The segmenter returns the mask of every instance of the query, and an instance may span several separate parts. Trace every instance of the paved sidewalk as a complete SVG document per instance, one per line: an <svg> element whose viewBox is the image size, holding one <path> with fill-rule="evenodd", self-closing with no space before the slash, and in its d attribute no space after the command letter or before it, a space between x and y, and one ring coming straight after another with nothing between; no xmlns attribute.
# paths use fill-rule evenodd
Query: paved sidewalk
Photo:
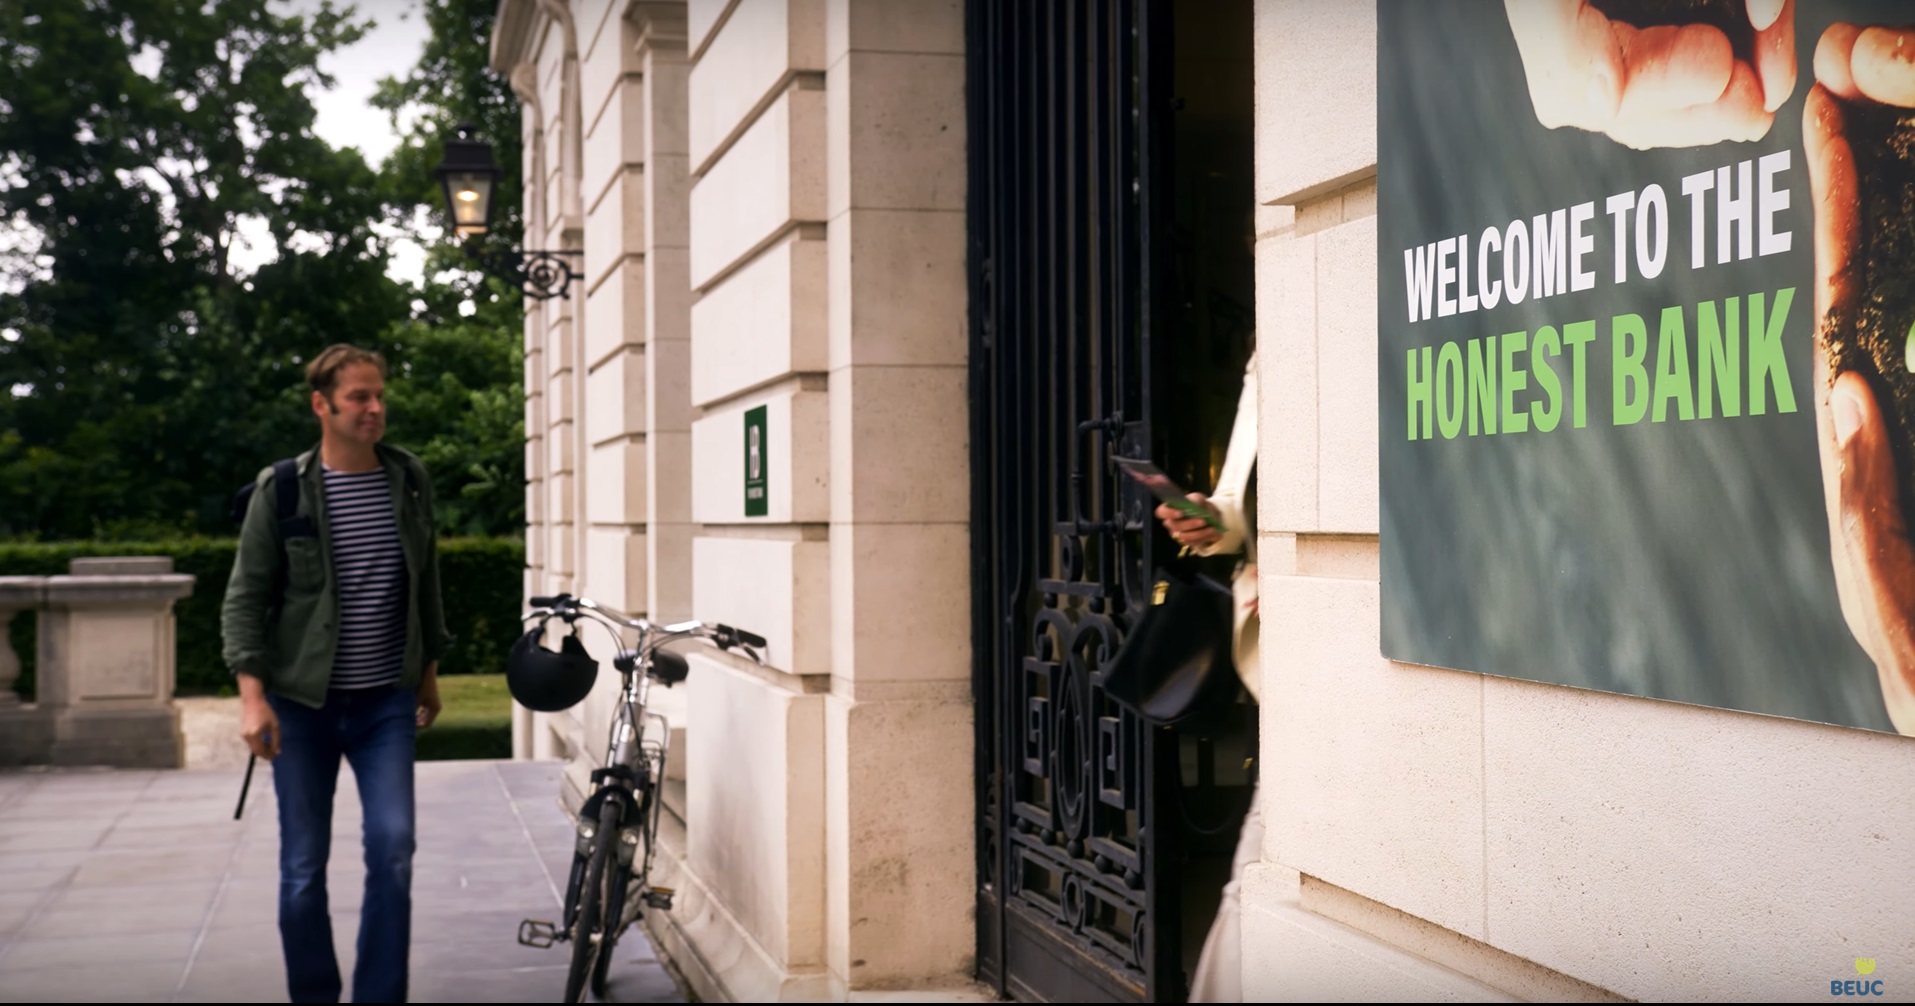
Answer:
<svg viewBox="0 0 1915 1006"><path fill-rule="evenodd" d="M276 920L277 836L270 771L261 765L242 822L230 819L240 780L239 771L24 770L0 773L0 1001L286 1002ZM418 765L419 847L415 861L411 999L416 1002L556 1002L562 995L569 948L531 949L514 940L520 918L555 918L571 851L571 827L556 803L559 767L554 763L426 762ZM342 766L330 878L336 944L349 992L363 873L359 860L359 807L350 769ZM609 992L615 1001L683 1001L637 926L620 939Z"/></svg>

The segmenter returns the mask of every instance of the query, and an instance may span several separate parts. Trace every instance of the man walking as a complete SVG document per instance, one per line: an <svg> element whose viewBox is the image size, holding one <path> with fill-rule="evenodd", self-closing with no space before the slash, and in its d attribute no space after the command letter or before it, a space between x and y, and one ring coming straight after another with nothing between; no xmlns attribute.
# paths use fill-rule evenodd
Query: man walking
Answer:
<svg viewBox="0 0 1915 1006"><path fill-rule="evenodd" d="M343 989L332 936L326 883L334 796L342 757L351 764L363 810L366 879L352 989L354 1002L404 1002L407 996L411 865L415 842L414 763L416 730L430 725L440 710L436 673L449 638L444 628L430 483L417 457L381 443L385 428L385 361L377 354L347 345L333 345L311 361L306 370L322 440L291 466L298 483L296 511L279 514L276 465L260 472L248 507L222 611L224 657L237 679L242 701L242 734L254 754L272 762L280 829L279 923L290 997L294 1002L337 1002Z"/></svg>

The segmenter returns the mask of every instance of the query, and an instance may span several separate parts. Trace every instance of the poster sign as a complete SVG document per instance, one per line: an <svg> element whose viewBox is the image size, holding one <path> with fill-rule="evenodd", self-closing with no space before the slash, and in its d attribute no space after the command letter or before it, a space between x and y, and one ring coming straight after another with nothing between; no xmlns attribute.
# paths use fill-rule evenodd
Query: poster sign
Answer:
<svg viewBox="0 0 1915 1006"><path fill-rule="evenodd" d="M768 514L766 441L767 407L762 405L746 411L744 415L745 433L744 461L745 465L744 494L745 515L749 517L762 517Z"/></svg>
<svg viewBox="0 0 1915 1006"><path fill-rule="evenodd" d="M1410 662L1880 730L1915 730L1915 266L1915 15L1906 3L1742 0L1614 0L1577 3L1383 0L1379 9L1379 370L1384 655Z"/></svg>

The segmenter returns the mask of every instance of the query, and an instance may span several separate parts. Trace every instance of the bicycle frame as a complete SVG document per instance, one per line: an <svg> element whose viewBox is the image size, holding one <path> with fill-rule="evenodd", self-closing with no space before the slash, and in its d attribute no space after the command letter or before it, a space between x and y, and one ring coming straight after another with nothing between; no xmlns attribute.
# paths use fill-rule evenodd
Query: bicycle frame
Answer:
<svg viewBox="0 0 1915 1006"><path fill-rule="evenodd" d="M655 853L655 837L662 807L656 788L664 781L669 755L670 726L662 715L649 711L649 693L653 682L650 673L650 658L623 673L620 701L609 726L602 769L624 769L630 778L620 780L617 773L593 773L598 782L594 795L608 786L620 786L633 796L644 820L625 826L619 849L620 866L631 871L640 889L640 899L626 898L625 916L619 923L621 928L637 916L638 906L649 891L649 876ZM643 860L633 870L634 827L642 829L645 839Z"/></svg>

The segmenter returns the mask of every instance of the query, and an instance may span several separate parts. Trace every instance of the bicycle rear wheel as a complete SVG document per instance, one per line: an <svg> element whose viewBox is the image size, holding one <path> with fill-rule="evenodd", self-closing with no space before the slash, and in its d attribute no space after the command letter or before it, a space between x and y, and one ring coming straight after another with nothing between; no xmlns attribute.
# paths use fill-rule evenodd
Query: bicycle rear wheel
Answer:
<svg viewBox="0 0 1915 1006"><path fill-rule="evenodd" d="M610 948L606 936L608 930L616 927L616 920L607 921L605 894L608 876L616 875L616 845L619 839L622 806L616 795L608 793L601 805L590 857L581 884L576 915L571 935L572 957L567 979L564 1002L581 1002L589 977L598 969L601 957L609 955Z"/></svg>

